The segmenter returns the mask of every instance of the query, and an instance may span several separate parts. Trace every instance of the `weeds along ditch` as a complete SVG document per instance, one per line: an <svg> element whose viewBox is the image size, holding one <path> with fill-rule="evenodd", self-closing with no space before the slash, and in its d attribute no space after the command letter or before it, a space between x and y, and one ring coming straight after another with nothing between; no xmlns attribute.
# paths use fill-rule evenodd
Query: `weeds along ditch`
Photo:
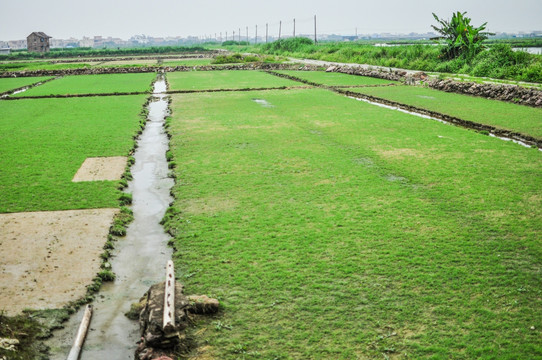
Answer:
<svg viewBox="0 0 542 360"><path fill-rule="evenodd" d="M168 122L177 183L172 190L176 200L166 216L166 226L174 236L176 268L189 293L207 293L221 300L223 311L216 319L204 320L200 327L207 356L219 358L343 358L392 356L429 357L477 357L526 358L539 356L540 282L537 270L540 265L541 186L542 164L539 152L457 127L370 105L322 89L184 94L172 95L172 119Z"/></svg>

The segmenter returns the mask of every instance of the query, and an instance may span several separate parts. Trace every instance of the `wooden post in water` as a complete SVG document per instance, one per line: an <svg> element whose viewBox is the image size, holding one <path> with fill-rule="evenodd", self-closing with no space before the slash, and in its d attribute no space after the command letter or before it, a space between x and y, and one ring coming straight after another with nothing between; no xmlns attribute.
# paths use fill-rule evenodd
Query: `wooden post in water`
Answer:
<svg viewBox="0 0 542 360"><path fill-rule="evenodd" d="M175 284L174 267L173 263L170 259L167 264L166 271L165 293L164 298L163 326L164 331L170 330L175 327Z"/></svg>
<svg viewBox="0 0 542 360"><path fill-rule="evenodd" d="M67 360L75 360L79 359L79 356L87 333L91 318L92 314L92 305L88 304L86 307L83 318L82 320L72 347L68 355Z"/></svg>

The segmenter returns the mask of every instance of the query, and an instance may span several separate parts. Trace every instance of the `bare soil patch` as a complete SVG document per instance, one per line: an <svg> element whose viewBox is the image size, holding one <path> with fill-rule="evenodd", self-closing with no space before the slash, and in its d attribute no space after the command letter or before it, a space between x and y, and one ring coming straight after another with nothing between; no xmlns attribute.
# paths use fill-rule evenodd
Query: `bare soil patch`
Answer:
<svg viewBox="0 0 542 360"><path fill-rule="evenodd" d="M82 298L86 293L86 286L90 284L98 272L101 264L100 256L114 216L119 209L91 209L87 210L78 210L0 214L0 311L5 310L8 316L17 314L26 308L40 309L61 307L69 302Z"/></svg>
<svg viewBox="0 0 542 360"><path fill-rule="evenodd" d="M127 162L127 158L120 156L118 157L103 157L87 158L83 163L72 180L74 182L107 180L120 180L122 175L124 172Z"/></svg>

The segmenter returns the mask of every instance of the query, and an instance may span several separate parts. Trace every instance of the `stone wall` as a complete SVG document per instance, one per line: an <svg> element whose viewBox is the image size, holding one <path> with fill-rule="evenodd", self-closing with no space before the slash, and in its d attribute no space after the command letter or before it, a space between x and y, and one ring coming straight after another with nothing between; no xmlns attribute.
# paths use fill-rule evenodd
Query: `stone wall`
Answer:
<svg viewBox="0 0 542 360"><path fill-rule="evenodd" d="M435 79L426 82L425 85L431 88L443 91L479 96L487 98L510 102L537 107L542 107L542 91L532 88L521 87L516 85L500 84L481 84L470 82L460 82L449 80L441 80Z"/></svg>

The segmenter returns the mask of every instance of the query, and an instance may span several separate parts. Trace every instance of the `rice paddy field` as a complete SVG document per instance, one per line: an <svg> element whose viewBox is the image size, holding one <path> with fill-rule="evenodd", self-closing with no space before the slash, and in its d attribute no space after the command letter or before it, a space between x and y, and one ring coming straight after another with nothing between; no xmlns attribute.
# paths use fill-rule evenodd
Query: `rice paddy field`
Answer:
<svg viewBox="0 0 542 360"><path fill-rule="evenodd" d="M73 98L65 99L23 99L15 101L0 101L0 134L0 148L3 156L0 157L0 183L2 187L0 194L0 213L10 212L56 210L109 207L117 207L120 193L117 189L119 181L72 182L73 177L86 158L93 157L127 156L133 145L133 137L139 129L140 114L145 100L145 95L133 96Z"/></svg>
<svg viewBox="0 0 542 360"><path fill-rule="evenodd" d="M90 94L145 92L150 92L152 82L157 75L154 73L138 73L134 74L108 74L67 76L56 79L40 86L12 96L19 97L43 96L58 95L67 95Z"/></svg>
<svg viewBox="0 0 542 360"><path fill-rule="evenodd" d="M282 71L276 71L276 73L287 75L315 83L330 86L361 86L374 85L397 84L399 83L395 81L362 76L352 76L352 75L335 72L311 71L293 71L284 70Z"/></svg>
<svg viewBox="0 0 542 360"><path fill-rule="evenodd" d="M20 78L0 78L0 94L24 87L32 85L46 80L51 79L51 77L24 77Z"/></svg>
<svg viewBox="0 0 542 360"><path fill-rule="evenodd" d="M175 203L166 218L166 225L175 236L177 274L189 293L206 293L221 300L222 312L218 317L203 322L196 331L206 345L202 351L211 358L314 359L413 358L534 358L542 356L540 339L542 286L540 282L542 213L542 152L490 137L472 131L361 102L321 89L287 89L266 91L180 94L172 95L171 149L176 165ZM183 84L184 89L200 87L199 73L168 74L169 84ZM521 113L537 110L504 104L531 129L539 129L536 118ZM237 84L220 73L204 73L205 78L217 80L217 87L231 88ZM383 94L388 90L409 92L407 87L375 88Z"/></svg>
<svg viewBox="0 0 542 360"><path fill-rule="evenodd" d="M387 87L350 89L348 90L386 99L453 116L474 122L486 124L532 136L538 138L542 138L542 108L535 108L523 105L518 105L501 101L440 91L421 87L409 86Z"/></svg>
<svg viewBox="0 0 542 360"><path fill-rule="evenodd" d="M172 94L168 124L175 200L164 219L165 227L172 235L177 279L184 284L186 294L206 294L221 301L220 314L197 320L190 333L199 345L187 357L225 359L529 359L542 357L542 277L542 152L454 126L366 103L323 89L258 71L195 71L166 73L170 91L190 90L194 93ZM118 207L119 181L72 182L72 177L86 157L127 156L140 125L141 111L148 95L0 100L0 213L110 207ZM282 72L327 86L360 86L355 91L437 111L471 121L498 126L542 138L541 109L406 86L387 86L391 81L322 72ZM155 74L69 76L48 82L17 95L94 94L149 91Z"/></svg>
<svg viewBox="0 0 542 360"><path fill-rule="evenodd" d="M207 71L178 72L170 73L167 77L169 85L169 90L212 90L235 89L266 88L278 87L299 86L303 84L287 79L282 79L266 73L257 71L247 71L234 70L230 71L217 71L213 72Z"/></svg>

